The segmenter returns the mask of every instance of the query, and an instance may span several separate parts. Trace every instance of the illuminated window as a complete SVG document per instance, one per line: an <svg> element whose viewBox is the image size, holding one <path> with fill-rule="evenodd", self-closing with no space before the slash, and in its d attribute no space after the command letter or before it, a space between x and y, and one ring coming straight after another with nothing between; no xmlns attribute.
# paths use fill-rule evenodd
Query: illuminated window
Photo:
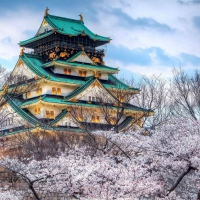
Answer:
<svg viewBox="0 0 200 200"><path fill-rule="evenodd" d="M92 116L92 122L95 123L99 123L100 121L100 117L98 116Z"/></svg>
<svg viewBox="0 0 200 200"><path fill-rule="evenodd" d="M36 107L34 110L35 115L42 113L41 112L40 107Z"/></svg>
<svg viewBox="0 0 200 200"><path fill-rule="evenodd" d="M39 91L39 95L42 95L42 88L40 88Z"/></svg>
<svg viewBox="0 0 200 200"><path fill-rule="evenodd" d="M79 71L79 76L82 76L82 71Z"/></svg>
<svg viewBox="0 0 200 200"><path fill-rule="evenodd" d="M101 73L98 73L98 79L101 79Z"/></svg>
<svg viewBox="0 0 200 200"><path fill-rule="evenodd" d="M122 96L118 99L122 102L125 102L125 98L126 97Z"/></svg>
<svg viewBox="0 0 200 200"><path fill-rule="evenodd" d="M46 118L53 119L55 118L54 111L46 111Z"/></svg>
<svg viewBox="0 0 200 200"><path fill-rule="evenodd" d="M56 88L54 87L52 87L52 94L56 94Z"/></svg>
<svg viewBox="0 0 200 200"><path fill-rule="evenodd" d="M83 121L83 119L82 115L78 115L77 119L80 121Z"/></svg>
<svg viewBox="0 0 200 200"><path fill-rule="evenodd" d="M36 91L36 95L41 95L42 93L42 88L38 88Z"/></svg>
<svg viewBox="0 0 200 200"><path fill-rule="evenodd" d="M113 125L116 124L116 119L113 117L109 117L108 122L109 120L109 123Z"/></svg>
<svg viewBox="0 0 200 200"><path fill-rule="evenodd" d="M71 75L72 71L71 73L71 69L64 68L64 74Z"/></svg>
<svg viewBox="0 0 200 200"><path fill-rule="evenodd" d="M86 77L87 72L85 71L80 70L79 72L79 76Z"/></svg>
<svg viewBox="0 0 200 200"><path fill-rule="evenodd" d="M61 95L61 88L57 88L57 95Z"/></svg>
<svg viewBox="0 0 200 200"><path fill-rule="evenodd" d="M50 118L53 119L55 118L54 113L54 111L50 111Z"/></svg>
<svg viewBox="0 0 200 200"><path fill-rule="evenodd" d="M67 72L67 74L71 75L72 71L71 73L71 69L68 69Z"/></svg>
<svg viewBox="0 0 200 200"><path fill-rule="evenodd" d="M83 76L86 77L86 71L83 71Z"/></svg>
<svg viewBox="0 0 200 200"><path fill-rule="evenodd" d="M31 92L27 92L27 98L31 98Z"/></svg>
<svg viewBox="0 0 200 200"><path fill-rule="evenodd" d="M63 70L65 75L66 73L67 75L67 69L65 67Z"/></svg>
<svg viewBox="0 0 200 200"><path fill-rule="evenodd" d="M50 112L48 111L46 111L46 118L50 118Z"/></svg>

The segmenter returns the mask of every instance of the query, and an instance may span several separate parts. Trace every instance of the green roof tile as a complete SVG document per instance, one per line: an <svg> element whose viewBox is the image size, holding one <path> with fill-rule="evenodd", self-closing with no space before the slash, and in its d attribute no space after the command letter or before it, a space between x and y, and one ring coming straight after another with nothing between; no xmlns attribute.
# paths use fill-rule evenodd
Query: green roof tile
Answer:
<svg viewBox="0 0 200 200"><path fill-rule="evenodd" d="M36 36L27 40L21 41L19 43L20 46L22 46L35 41L39 40L48 36L54 33L53 31L49 31L51 32L44 33L38 36Z"/></svg>
<svg viewBox="0 0 200 200"><path fill-rule="evenodd" d="M102 106L102 105L95 103L88 103L84 101L75 102L67 101L64 99L57 96L48 95L44 95L42 99L42 102L44 102L48 103L64 105L69 106L79 106L86 107L101 108ZM129 104L127 104L127 108L126 106L125 110L129 110L145 112L153 112L153 111L136 106ZM21 105L22 108L25 108L27 106L37 102L41 99L39 98L35 98L37 99L31 100L31 99L26 101L26 102ZM111 108L114 109L118 107L110 105L110 109ZM109 106L107 106L108 107L109 109Z"/></svg>
<svg viewBox="0 0 200 200"><path fill-rule="evenodd" d="M27 40L22 41L18 44L22 46L49 36L55 32L53 31L57 31L59 33L66 35L77 36L80 34L84 34L88 36L92 39L97 41L108 42L111 40L109 37L105 37L95 34L86 27L82 21L61 17L51 15L47 15L47 16L43 18L48 22L49 25L55 29L56 30L52 30L46 33L44 33L40 35L36 35L36 36Z"/></svg>
<svg viewBox="0 0 200 200"><path fill-rule="evenodd" d="M82 21L61 17L50 15L49 14L45 17L44 18L49 24L51 26L54 28L56 28L59 33L69 35L76 36L83 33L90 37L91 39L101 41L109 42L110 40L110 38L101 36L96 34L95 34L86 27Z"/></svg>
<svg viewBox="0 0 200 200"><path fill-rule="evenodd" d="M56 77L55 75L51 74L50 74L42 68L43 63L44 64L41 59L40 59L36 56L29 54L24 54L21 56L20 57L27 66L28 66L30 70L38 76L41 77L43 77L51 81L67 83L77 85L81 85L85 83L85 81L84 80L70 79L66 77L67 78Z"/></svg>

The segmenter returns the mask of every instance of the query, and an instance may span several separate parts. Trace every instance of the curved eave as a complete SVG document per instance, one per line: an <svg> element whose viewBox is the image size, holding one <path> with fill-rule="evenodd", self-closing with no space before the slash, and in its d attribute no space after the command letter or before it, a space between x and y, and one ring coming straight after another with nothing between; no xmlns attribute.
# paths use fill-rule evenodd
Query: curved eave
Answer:
<svg viewBox="0 0 200 200"><path fill-rule="evenodd" d="M24 46L28 44L39 40L51 35L55 32L53 31L49 31L49 32L41 34L42 35L36 36L27 40L21 41L18 43L20 46Z"/></svg>
<svg viewBox="0 0 200 200"><path fill-rule="evenodd" d="M102 72L105 72L113 74L117 74L119 70L117 68L113 68L106 66L98 66L83 64L68 62L64 62L57 60L56 61L52 61L47 63L43 65L43 68L47 68L53 66L67 67L71 68L72 67L76 69L83 69L94 70Z"/></svg>
<svg viewBox="0 0 200 200"><path fill-rule="evenodd" d="M20 57L22 60L29 68L33 73L41 78L45 79L50 82L56 82L64 84L69 85L75 86L84 84L85 82L86 81L74 80L72 83L72 80L68 80L67 78L61 78L55 77L51 75L42 68L42 64L40 67L36 67L29 59L24 53L21 57L20 55Z"/></svg>
<svg viewBox="0 0 200 200"><path fill-rule="evenodd" d="M62 108L73 107L85 107L97 109L101 109L103 105L98 104L94 104L85 102L76 102L66 101L63 99L58 99L55 97L47 97L43 96L42 98L38 98L33 100L29 100L21 105L21 108L28 108L41 104L45 105L50 105L54 106L55 105ZM135 106L130 106L125 108L125 113L135 113L135 112L144 114L144 116L150 116L154 115L154 112L150 110L145 109ZM118 107L109 105L110 106L107 106L108 109L117 110L117 108Z"/></svg>
<svg viewBox="0 0 200 200"><path fill-rule="evenodd" d="M83 34L83 32L82 32L84 29L84 34L86 35L93 40L97 41L106 42L110 42L111 40L110 38L102 36L95 34L86 27L83 22L79 20L75 20L61 17L50 15L49 14L45 17L44 18L50 26L56 29L57 31L58 32L65 35L73 36L77 36ZM65 27L60 27L55 24L55 22L53 22L51 18L54 18L59 19L63 21L67 21L67 23L72 23L71 26L72 32L70 33L65 31ZM82 26L82 30L77 30L73 26L73 24L80 24L78 25ZM68 24L67 24L68 26L70 25ZM78 33L75 33L76 32Z"/></svg>
<svg viewBox="0 0 200 200"><path fill-rule="evenodd" d="M122 90L137 91L138 94L140 91L138 88L134 88L131 86L129 86L124 83L115 77L114 75L110 74L108 78L108 80L112 83L110 84L106 83L102 84L108 89L113 89L113 90L117 89Z"/></svg>

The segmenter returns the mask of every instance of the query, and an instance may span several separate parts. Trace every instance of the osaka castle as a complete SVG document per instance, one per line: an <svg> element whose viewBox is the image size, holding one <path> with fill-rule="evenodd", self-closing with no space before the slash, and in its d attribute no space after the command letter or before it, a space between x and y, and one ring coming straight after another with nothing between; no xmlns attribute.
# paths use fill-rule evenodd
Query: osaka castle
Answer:
<svg viewBox="0 0 200 200"><path fill-rule="evenodd" d="M114 124L118 126L118 131L123 131L132 125L141 125L143 118L153 114L152 111L132 105L127 99L141 91L125 84L116 78L116 74L120 71L118 68L107 66L104 61L105 52L104 48L106 44L110 43L111 39L94 33L85 26L83 16L79 15L80 19L76 20L58 16L50 15L47 8L40 26L35 36L19 43L21 50L18 60L11 74L14 77L25 77L25 79L21 78L17 85L7 83L1 90L0 95L5 102L1 107L1 113L7 113L3 123L1 123L1 132L5 135L10 135L24 132L27 129L32 131L45 128L47 130L57 130L73 132L83 132L86 124L94 125L98 129L109 130ZM30 83L37 85L30 90L17 95L13 95L13 89L17 94L19 87L21 92Z"/></svg>

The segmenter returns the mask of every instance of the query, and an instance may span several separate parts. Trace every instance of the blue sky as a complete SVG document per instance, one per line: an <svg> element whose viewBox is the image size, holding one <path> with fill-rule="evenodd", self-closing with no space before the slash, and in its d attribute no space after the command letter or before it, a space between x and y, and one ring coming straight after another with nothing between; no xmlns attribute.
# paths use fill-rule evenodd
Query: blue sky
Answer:
<svg viewBox="0 0 200 200"><path fill-rule="evenodd" d="M128 77L141 75L145 75L149 76L153 74L169 77L172 75L172 68L182 66L183 69L190 71L194 69L200 69L200 0L170 0L166 1L156 0L89 0L61 0L57 1L53 0L33 0L19 0L15 1L11 0L1 0L0 5L0 64L4 67L10 70L14 67L19 55L20 49L17 43L34 36L38 29L43 18L45 8L48 6L50 14L76 19L79 19L79 13L83 14L85 25L95 33L113 38L111 43L107 45L105 61L107 65L120 68L120 72L119 76Z"/></svg>

